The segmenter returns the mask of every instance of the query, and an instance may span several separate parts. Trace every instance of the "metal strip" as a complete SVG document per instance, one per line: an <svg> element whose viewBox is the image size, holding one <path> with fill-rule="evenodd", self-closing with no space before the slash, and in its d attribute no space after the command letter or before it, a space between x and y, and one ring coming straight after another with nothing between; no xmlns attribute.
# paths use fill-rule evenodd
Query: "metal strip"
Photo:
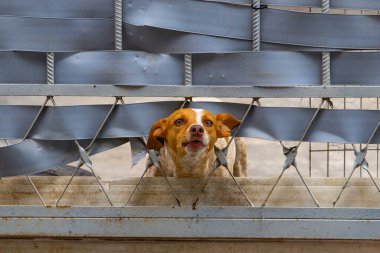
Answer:
<svg viewBox="0 0 380 253"><path fill-rule="evenodd" d="M280 83L285 86L292 85L320 85L321 81L320 70L321 66L319 53L285 52L247 52L243 53L221 54L197 54L193 55L193 85L231 85L238 84L241 86L249 85L262 86L276 86Z"/></svg>
<svg viewBox="0 0 380 253"><path fill-rule="evenodd" d="M177 85L182 85L184 73L183 66L183 56L179 55L153 54L135 51L114 51L108 52L92 52L70 53L64 53L56 54L56 83L74 84L78 82L86 83L99 84L138 85L158 85L162 84Z"/></svg>
<svg viewBox="0 0 380 253"><path fill-rule="evenodd" d="M113 6L112 1L96 0L67 0L63 1L59 0L30 0L26 1L22 0L2 0L0 3L0 15L20 16L29 17L39 17L44 18L48 17L53 18L98 18L113 19Z"/></svg>
<svg viewBox="0 0 380 253"><path fill-rule="evenodd" d="M302 13L271 9L267 9L261 12L262 20L262 40L265 42L316 47L344 49L380 49L380 32L377 28L380 23L380 16L372 15L341 15L331 14L327 15L316 13Z"/></svg>
<svg viewBox="0 0 380 253"><path fill-rule="evenodd" d="M0 51L0 83L22 83L29 84L36 83L46 83L46 54L42 53L18 52L5 51Z"/></svg>
<svg viewBox="0 0 380 253"><path fill-rule="evenodd" d="M380 97L380 86L357 86L359 85L318 87L314 86L278 87L269 86L269 87L228 86L209 86L205 85L193 86L175 86L171 85L149 86L131 86L99 85L77 84L64 84L56 85L36 84L32 85L26 84L4 84L0 85L0 92L2 96L47 96L51 95L56 96L90 96L113 97L117 96L130 97L152 97L153 94L156 97L166 97L170 98L177 97L208 97L235 98L239 97L246 98L256 97L267 98L319 98L323 97L338 98L355 98L362 97L373 98Z"/></svg>
<svg viewBox="0 0 380 253"><path fill-rule="evenodd" d="M45 140L62 140L91 139L95 134L109 108L109 105L94 105L92 106L47 107L39 122L30 134L29 138ZM376 126L380 116L380 112L373 110L335 110L321 109L317 120L313 125L303 141L331 142L340 143L366 143L371 130ZM300 139L303 132L316 110L312 108L295 108L255 107L247 117L239 132L239 136L261 138L271 140L296 141ZM122 105L118 105L106 128L98 137L102 138L119 138L147 136L152 123L161 118L165 117L180 107L183 102L178 101L174 102L158 102ZM34 112L40 107L30 106L12 106L2 105L0 117L0 139L19 139L23 137L32 119L29 113ZM215 113L226 112L241 118L246 110L246 104L200 102L189 102L189 107L203 108ZM371 143L380 143L380 133L376 133ZM361 124L355 124L351 122L361 122ZM80 120L82 124L76 124Z"/></svg>
<svg viewBox="0 0 380 253"><path fill-rule="evenodd" d="M333 8L350 9L369 10L380 10L380 2L375 0L363 0L359 1L353 0L330 0L331 2L331 7Z"/></svg>
<svg viewBox="0 0 380 253"><path fill-rule="evenodd" d="M48 208L37 206L7 206L0 206L1 217L6 218L78 218L149 218L187 218L210 219L261 219L265 220L278 219L293 219L316 220L380 220L380 209L375 208L306 208L258 207L199 207L194 210L190 207L100 207L90 207Z"/></svg>
<svg viewBox="0 0 380 253"><path fill-rule="evenodd" d="M140 50L149 52L164 53L180 53L221 52L248 51L252 49L252 41L227 38L197 34L192 34L184 32L176 31L144 26L137 26L125 23L123 23L123 30L124 34L123 38L124 44L124 49L133 50Z"/></svg>
<svg viewBox="0 0 380 253"><path fill-rule="evenodd" d="M346 52L347 53L335 53L331 54L331 80L333 84L340 83L338 84L354 85L360 83L368 85L378 85L376 81L380 79L380 74L377 70L378 66L380 66L380 53L376 52L369 53L367 52L362 52L358 54Z"/></svg>
<svg viewBox="0 0 380 253"><path fill-rule="evenodd" d="M109 110L109 106L105 105L96 106L46 107L44 114L40 116L39 124L35 125L28 138L38 139L42 141L31 141L0 148L0 177L30 174L42 171L53 167L62 165L77 159L76 146L69 148L68 145L74 145L72 140L81 139L92 139L95 135L105 115ZM378 123L380 116L379 111L363 110L331 110L321 109L318 114L318 119L310 128L304 139L306 141L349 143L366 143L374 128ZM315 113L315 109L307 108L282 108L256 107L247 117L239 132L239 136L286 141L291 140L296 141L300 139L305 129ZM181 106L182 101L121 105L117 106L105 129L100 133L99 138L104 143L111 138L111 148L115 147L113 138L142 137L148 134L151 124L160 118L165 117ZM0 106L1 113L0 118L0 139L19 139L23 137L32 119L26 117L32 108L35 112L38 107L22 106ZM213 113L226 112L241 118L246 108L245 104L212 103L200 102L189 102L187 106L207 109ZM380 130L374 136L371 143L380 143ZM28 118L24 123L19 119ZM361 122L361 124L351 124L351 122ZM78 120L81 120L82 124L77 124Z"/></svg>
<svg viewBox="0 0 380 253"><path fill-rule="evenodd" d="M49 235L49 237L71 237L92 238L96 237L119 238L195 238L209 238L270 239L344 239L375 240L380 239L380 222L372 220L351 220L347 221L337 220L320 220L286 219L269 220L263 219L226 219L168 218L115 218L93 219L93 218L81 219L43 218L31 219L6 218L0 220L0 235L3 237L19 236L28 237L41 237L41 235Z"/></svg>
<svg viewBox="0 0 380 253"><path fill-rule="evenodd" d="M322 81L320 73L321 64L319 52L248 52L215 54L211 53L197 54L192 54L193 85L200 86L233 86L237 87L248 86L271 86L320 85ZM55 68L55 84L92 84L103 85L110 84L134 86L173 85L183 86L183 78L184 72L182 55L155 54L136 51L98 51L96 52L64 53L55 53L55 63L49 62L50 69ZM380 74L376 70L380 62L380 53L374 52L333 52L331 56L331 83L337 85L362 85L379 86ZM46 72L43 68L44 60L41 53L0 52L0 83L41 83L46 81ZM91 90L97 87L91 86ZM235 92L230 90L229 94ZM186 66L189 71L190 66Z"/></svg>
<svg viewBox="0 0 380 253"><path fill-rule="evenodd" d="M15 17L11 16L0 16L0 50L14 50L29 51L52 52L69 51L92 50L110 50L114 49L114 24L113 20L101 19L62 19L40 18Z"/></svg>
<svg viewBox="0 0 380 253"><path fill-rule="evenodd" d="M229 38L233 38L250 40L252 39L251 18L252 20L251 8L243 6L225 5L221 5L217 3L185 0L179 1L155 0L129 0L128 4L124 4L124 22L130 24L141 26L148 26L165 29L200 34L211 35ZM228 18L225 17L228 12Z"/></svg>
<svg viewBox="0 0 380 253"><path fill-rule="evenodd" d="M304 6L319 7L320 5L320 0L290 0L292 1L286 0L261 0L261 3L266 5L270 5L291 6ZM197 0L200 1L210 2L223 3L239 5L244 5L248 6L252 4L252 0Z"/></svg>
<svg viewBox="0 0 380 253"><path fill-rule="evenodd" d="M355 0L331 0L331 8L349 9L370 10L380 10L380 3L375 0L363 0L359 1ZM286 0L261 0L263 4L269 5L292 6L301 6L316 7L320 7L320 0L290 0L292 1ZM251 0L197 0L200 1L211 2L224 3L240 5L245 5L249 6L251 4Z"/></svg>
<svg viewBox="0 0 380 253"><path fill-rule="evenodd" d="M18 176L32 174L44 171L54 167L65 165L78 159L79 155L75 143L72 141L44 141L28 140L19 144L11 145L0 149L0 158L2 162L0 165L0 177ZM110 139L108 140L102 140L98 142L96 148L92 154L96 154L123 144L127 142L127 139ZM85 143L89 143L89 141L85 141Z"/></svg>

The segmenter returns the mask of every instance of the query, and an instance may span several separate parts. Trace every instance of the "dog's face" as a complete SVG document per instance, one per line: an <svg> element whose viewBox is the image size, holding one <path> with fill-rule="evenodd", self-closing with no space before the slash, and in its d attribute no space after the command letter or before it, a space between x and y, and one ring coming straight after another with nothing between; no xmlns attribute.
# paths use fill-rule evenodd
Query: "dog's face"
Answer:
<svg viewBox="0 0 380 253"><path fill-rule="evenodd" d="M180 161L184 158L200 160L205 159L208 153L212 150L217 139L230 136L231 134L231 130L241 122L231 115L227 114L220 114L214 115L206 110L200 109L190 109L186 108L175 111L168 117L157 121L153 125L150 131L147 143L147 148L158 150L164 146L167 147L169 152L174 159Z"/></svg>

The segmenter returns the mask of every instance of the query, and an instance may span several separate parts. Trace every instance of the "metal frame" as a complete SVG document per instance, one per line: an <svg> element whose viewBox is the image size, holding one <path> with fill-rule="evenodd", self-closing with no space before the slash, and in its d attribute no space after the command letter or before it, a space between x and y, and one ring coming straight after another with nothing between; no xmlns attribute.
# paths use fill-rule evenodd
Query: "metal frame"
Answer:
<svg viewBox="0 0 380 253"><path fill-rule="evenodd" d="M209 97L240 98L250 98L254 97L267 98L319 98L323 97L336 98L355 98L366 97L375 98L380 97L380 86L306 86L284 87L256 87L234 86L172 86L168 85L152 86L121 86L113 85L63 84L56 85L38 84L34 85L26 84L0 84L0 96L87 96L110 97L120 96L123 97Z"/></svg>
<svg viewBox="0 0 380 253"><path fill-rule="evenodd" d="M105 207L89 208L71 208L15 207L1 206L0 210L2 217L0 221L0 237L62 237L73 238L77 237L86 238L170 238L193 239L199 238L234 239L293 239L297 238L308 239L353 239L380 240L380 209L325 208L268 208L246 207L206 207L193 210L189 208L156 207L152 208L140 207L116 208Z"/></svg>

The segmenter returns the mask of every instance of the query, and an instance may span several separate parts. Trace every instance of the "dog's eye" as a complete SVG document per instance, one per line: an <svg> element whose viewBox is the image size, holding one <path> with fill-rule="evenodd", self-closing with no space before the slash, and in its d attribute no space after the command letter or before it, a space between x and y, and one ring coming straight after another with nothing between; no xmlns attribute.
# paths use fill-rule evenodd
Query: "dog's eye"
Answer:
<svg viewBox="0 0 380 253"><path fill-rule="evenodd" d="M181 126L184 122L184 120L182 119L178 119L173 123L177 126Z"/></svg>
<svg viewBox="0 0 380 253"><path fill-rule="evenodd" d="M205 122L206 126L210 127L213 126L213 122L210 120L205 120Z"/></svg>

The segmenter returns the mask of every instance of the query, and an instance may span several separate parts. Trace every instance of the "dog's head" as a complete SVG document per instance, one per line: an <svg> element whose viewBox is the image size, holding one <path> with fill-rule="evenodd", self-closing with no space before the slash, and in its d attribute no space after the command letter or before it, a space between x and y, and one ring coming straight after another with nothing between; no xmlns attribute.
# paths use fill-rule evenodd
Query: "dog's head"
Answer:
<svg viewBox="0 0 380 253"><path fill-rule="evenodd" d="M217 139L230 136L233 128L241 122L231 115L225 113L214 115L208 111L203 109L187 109L179 109L166 118L161 119L154 123L150 131L147 143L147 148L158 150L165 145L169 150L172 155L177 156L174 158L181 158L187 155L193 156L197 155L206 155L213 147Z"/></svg>

